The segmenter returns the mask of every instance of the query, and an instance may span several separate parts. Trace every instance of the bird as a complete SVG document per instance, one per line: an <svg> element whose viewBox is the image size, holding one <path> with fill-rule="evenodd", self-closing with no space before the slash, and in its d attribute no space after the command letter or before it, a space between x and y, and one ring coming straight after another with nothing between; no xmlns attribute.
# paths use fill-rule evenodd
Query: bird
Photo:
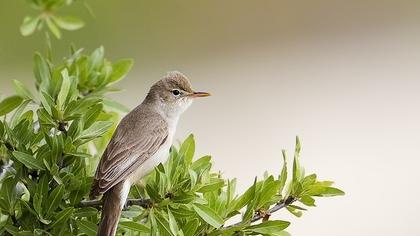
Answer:
<svg viewBox="0 0 420 236"><path fill-rule="evenodd" d="M98 229L97 236L115 236L121 212L126 202L131 186L136 183L143 177L149 173L158 165L165 162L168 158L173 139L180 116L191 104L195 98L211 96L209 92L197 92L193 90L187 76L177 71L167 72L164 77L152 85L143 102L132 110L121 120L101 157L95 173L90 193L90 199L94 199L102 194L103 204L101 218Z"/></svg>

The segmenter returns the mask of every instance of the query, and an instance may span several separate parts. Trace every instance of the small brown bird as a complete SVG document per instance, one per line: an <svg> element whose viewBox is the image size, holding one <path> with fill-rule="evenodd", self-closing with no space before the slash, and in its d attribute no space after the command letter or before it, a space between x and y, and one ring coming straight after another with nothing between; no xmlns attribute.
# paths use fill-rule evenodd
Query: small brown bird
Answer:
<svg viewBox="0 0 420 236"><path fill-rule="evenodd" d="M210 96L208 92L197 92L193 91L187 78L181 72L169 72L164 78L157 82L152 86L143 102L122 119L102 156L97 168L90 194L90 199L92 199L103 193L103 209L98 231L98 235L103 236L111 236L115 235L118 224L121 211L126 202L130 189L131 185L139 181L139 179L151 172L159 163L163 163L167 160L175 131L180 115L190 106L194 98Z"/></svg>

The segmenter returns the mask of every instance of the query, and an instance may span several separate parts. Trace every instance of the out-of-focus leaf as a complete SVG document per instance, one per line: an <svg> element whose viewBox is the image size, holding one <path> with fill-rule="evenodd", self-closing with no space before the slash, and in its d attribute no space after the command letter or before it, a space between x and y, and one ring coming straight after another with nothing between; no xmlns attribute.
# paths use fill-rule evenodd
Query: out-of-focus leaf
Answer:
<svg viewBox="0 0 420 236"><path fill-rule="evenodd" d="M22 97L14 95L6 98L2 101L0 103L0 117L9 113L19 106L22 102L23 101Z"/></svg>
<svg viewBox="0 0 420 236"><path fill-rule="evenodd" d="M23 36L28 36L32 34L36 29L38 25L40 18L38 17L30 17L28 16L24 18L23 22L20 27L20 31Z"/></svg>
<svg viewBox="0 0 420 236"><path fill-rule="evenodd" d="M77 30L83 27L84 26L84 22L78 18L70 16L56 16L58 17L54 17L54 20L57 25L61 28L67 30Z"/></svg>
<svg viewBox="0 0 420 236"><path fill-rule="evenodd" d="M53 22L51 18L50 19L49 17L45 19L47 25L49 29L57 39L60 39L61 37L61 32L59 28L57 27L56 23Z"/></svg>

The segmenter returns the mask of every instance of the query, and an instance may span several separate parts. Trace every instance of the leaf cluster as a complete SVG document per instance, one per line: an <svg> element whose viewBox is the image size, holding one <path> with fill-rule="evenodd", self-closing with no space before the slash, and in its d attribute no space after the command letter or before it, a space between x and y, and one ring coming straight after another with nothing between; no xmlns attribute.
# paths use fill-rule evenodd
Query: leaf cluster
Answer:
<svg viewBox="0 0 420 236"><path fill-rule="evenodd" d="M35 16L26 16L21 24L20 31L23 36L28 36L34 33L36 30L41 31L45 26L56 38L60 39L62 34L60 30L66 30L73 31L82 28L85 24L82 20L76 17L72 16L64 15L60 15L56 13L61 7L73 4L76 0L27 0L30 6L39 13Z"/></svg>
<svg viewBox="0 0 420 236"><path fill-rule="evenodd" d="M172 147L170 160L156 167L154 172L144 179L145 187L134 186L129 195L134 198L149 199L152 203L146 208L135 206L129 207L123 214L124 218L120 224L119 232L131 235L257 235L289 235L283 230L289 226L290 222L270 219L276 208L281 205L295 215L300 216L304 208L293 203L299 202L306 206L315 206L315 197L335 196L344 194L341 190L331 187L332 181L318 181L315 174L305 176L302 168L299 163L300 143L298 138L297 141L291 180L287 182L288 172L285 154L281 174L277 176L265 174L262 180L255 179L254 183L242 194L238 195L235 190L236 184L236 179L229 180L222 177L220 173L212 172L211 156L204 156L193 161L195 146L194 136L190 135L182 144L178 150ZM227 222L239 219L239 223L227 227ZM261 219L262 223L253 223Z"/></svg>
<svg viewBox="0 0 420 236"><path fill-rule="evenodd" d="M37 52L34 57L35 93L18 80L12 81L17 94L7 97L0 102L0 158L3 165L0 181L0 234L5 233L16 235L44 235L79 234L79 219L86 217L86 209L80 209L76 207L89 191L92 180L92 172L101 153L112 134L113 128L119 119L119 113L127 108L106 98L106 94L116 91L112 85L127 74L132 64L132 60L123 60L113 63L104 58L104 51L102 47L89 54L84 54L82 50L71 49L70 56L57 65Z"/></svg>

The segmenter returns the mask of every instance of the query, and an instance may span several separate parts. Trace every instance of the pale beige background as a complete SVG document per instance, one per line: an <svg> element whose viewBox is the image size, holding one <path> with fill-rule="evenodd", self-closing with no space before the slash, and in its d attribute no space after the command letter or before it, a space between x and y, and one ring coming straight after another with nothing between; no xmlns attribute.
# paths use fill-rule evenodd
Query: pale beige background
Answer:
<svg viewBox="0 0 420 236"><path fill-rule="evenodd" d="M89 22L86 28L78 32L64 34L66 40L53 42L62 52L71 41L90 50L103 43L110 58L131 57L135 58L135 67L126 80L119 85L127 91L114 97L132 108L142 100L149 86L167 71L177 69L188 75L196 88L211 91L215 96L195 102L181 120L177 134L180 140L191 132L196 134L198 154L212 154L216 168L229 177L238 177L241 191L252 182L255 175L261 176L266 169L271 173L279 173L282 147L292 151L295 135L300 135L303 145L302 161L308 172L317 172L322 179L332 179L348 194L343 197L319 200L317 208L311 209L300 219L293 218L286 211L275 216L293 221L289 231L296 236L405 235L409 236L420 235L419 169L420 161L420 5L418 1L278 1L274 0L254 1L89 1L97 16L93 20L82 7L72 9ZM10 93L10 78L31 81L31 57L28 52L42 48L42 37L20 38L16 29L27 9L21 1L4 1L0 3L1 32L0 43L0 63L1 93Z"/></svg>

